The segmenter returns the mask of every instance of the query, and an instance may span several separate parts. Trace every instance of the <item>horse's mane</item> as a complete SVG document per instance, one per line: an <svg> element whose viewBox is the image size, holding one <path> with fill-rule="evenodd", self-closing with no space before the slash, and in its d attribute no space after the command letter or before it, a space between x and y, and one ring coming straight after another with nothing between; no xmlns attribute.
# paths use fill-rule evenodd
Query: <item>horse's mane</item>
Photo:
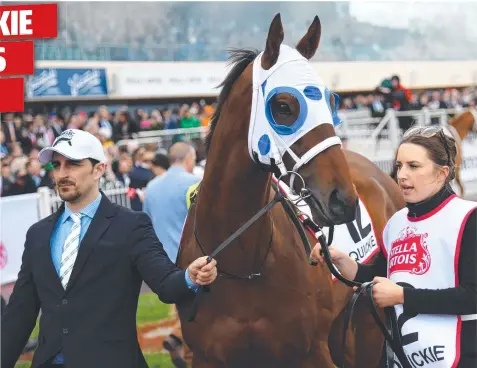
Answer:
<svg viewBox="0 0 477 368"><path fill-rule="evenodd" d="M215 129L220 116L222 107L227 99L234 83L244 71L247 66L256 58L259 53L256 49L230 49L229 51L230 55L228 61L229 65L233 64L233 66L224 80L218 87L223 87L219 95L216 109L211 119L209 132L205 140L205 148L207 153L208 153L213 135Z"/></svg>

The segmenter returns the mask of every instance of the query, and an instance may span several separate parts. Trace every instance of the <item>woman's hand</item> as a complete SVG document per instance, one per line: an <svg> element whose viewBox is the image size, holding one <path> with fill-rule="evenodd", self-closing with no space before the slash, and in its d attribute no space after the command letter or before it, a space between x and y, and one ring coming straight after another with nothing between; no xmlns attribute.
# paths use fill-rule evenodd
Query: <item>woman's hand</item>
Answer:
<svg viewBox="0 0 477 368"><path fill-rule="evenodd" d="M386 278L380 277L375 277L372 281L376 283L373 287L373 298L377 306L381 308L394 306L404 303L404 292L403 288L392 281Z"/></svg>
<svg viewBox="0 0 477 368"><path fill-rule="evenodd" d="M348 254L333 247L328 247L331 257L331 261L337 268L342 275L346 278L352 280L356 277L358 266L355 260L351 258ZM318 242L313 249L310 255L310 262L314 262L322 265L325 263L323 255L321 253L321 244Z"/></svg>
<svg viewBox="0 0 477 368"><path fill-rule="evenodd" d="M321 249L322 251L321 245L318 241L312 251L310 255L310 261L315 262L319 264L325 264L324 256L322 254ZM340 264L343 260L344 259L348 257L349 256L345 253L333 247L328 247L331 257L332 263L336 265Z"/></svg>

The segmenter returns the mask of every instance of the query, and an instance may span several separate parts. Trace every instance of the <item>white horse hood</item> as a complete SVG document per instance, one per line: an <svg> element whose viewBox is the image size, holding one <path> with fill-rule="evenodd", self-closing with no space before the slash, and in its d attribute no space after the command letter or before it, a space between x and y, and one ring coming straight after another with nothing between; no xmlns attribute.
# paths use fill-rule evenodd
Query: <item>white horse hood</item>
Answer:
<svg viewBox="0 0 477 368"><path fill-rule="evenodd" d="M261 66L262 51L256 58L253 65L253 95L248 140L249 153L252 159L266 165L271 165L275 163L285 175L287 171L282 160L285 153L289 153L296 163L292 171L296 171L318 154L331 146L341 144L340 138L336 136L327 139L319 143L300 158L293 153L290 148L294 143L314 128L322 124L338 125L340 121L336 111L339 101L338 95L334 94L335 100L335 108L333 112L330 103L330 96L332 92L326 87L309 62L297 50L285 45L281 45L279 57L275 65L268 70L264 70ZM291 126L277 124L274 120L271 108L271 99L279 93L288 93L295 97L299 104L300 110L299 116Z"/></svg>

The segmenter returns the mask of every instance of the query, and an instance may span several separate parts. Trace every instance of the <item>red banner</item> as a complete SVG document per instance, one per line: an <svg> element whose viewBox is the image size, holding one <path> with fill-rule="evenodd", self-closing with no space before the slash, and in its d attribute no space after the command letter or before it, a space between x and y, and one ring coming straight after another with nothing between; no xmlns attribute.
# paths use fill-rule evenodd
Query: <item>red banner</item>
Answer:
<svg viewBox="0 0 477 368"><path fill-rule="evenodd" d="M0 6L0 40L14 40L31 39L56 38L58 33L57 29L58 25L58 8L57 4L30 4L26 5L16 5ZM34 75L34 45L33 41L22 41L20 42L0 42L0 77L9 76ZM0 112L24 112L24 89L25 87L23 78L0 78Z"/></svg>
<svg viewBox="0 0 477 368"><path fill-rule="evenodd" d="M30 4L25 5L0 6L0 39L33 39L56 38L58 33L57 28L58 9L57 4Z"/></svg>
<svg viewBox="0 0 477 368"><path fill-rule="evenodd" d="M23 78L4 78L0 80L0 113L7 112L24 112L24 82Z"/></svg>
<svg viewBox="0 0 477 368"><path fill-rule="evenodd" d="M34 46L33 41L23 41L19 42L0 42L0 76L27 75L32 75L34 72Z"/></svg>

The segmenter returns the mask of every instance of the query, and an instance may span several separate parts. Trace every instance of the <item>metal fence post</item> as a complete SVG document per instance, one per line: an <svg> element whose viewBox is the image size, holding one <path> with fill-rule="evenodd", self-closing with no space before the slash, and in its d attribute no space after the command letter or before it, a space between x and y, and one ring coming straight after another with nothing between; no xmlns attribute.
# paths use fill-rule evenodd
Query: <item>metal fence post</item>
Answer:
<svg viewBox="0 0 477 368"><path fill-rule="evenodd" d="M37 192L39 195L39 199L38 204L39 214L41 219L46 217L52 214L52 209L51 192L49 188L47 187L40 187Z"/></svg>
<svg viewBox="0 0 477 368"><path fill-rule="evenodd" d="M398 121L395 110L393 109L388 109L386 113L388 115L389 113L389 125L388 129L389 133L389 138L391 142L392 149L395 151L398 147L401 138L401 134Z"/></svg>

